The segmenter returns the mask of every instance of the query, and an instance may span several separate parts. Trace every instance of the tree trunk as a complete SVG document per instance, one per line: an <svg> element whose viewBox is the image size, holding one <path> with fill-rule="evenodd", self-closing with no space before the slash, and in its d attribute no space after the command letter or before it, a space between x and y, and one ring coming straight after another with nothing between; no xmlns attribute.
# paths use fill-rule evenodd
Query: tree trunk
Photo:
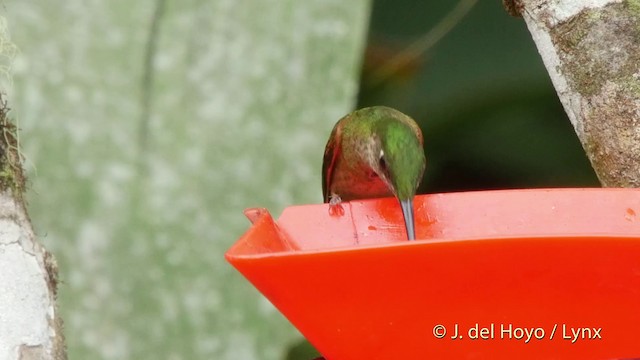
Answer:
<svg viewBox="0 0 640 360"><path fill-rule="evenodd" d="M512 15L521 15L524 19L540 53L565 110L603 186L610 187L640 187L640 2L636 0L619 1L605 0L566 0L554 1L532 0L504 0L505 6Z"/></svg>
<svg viewBox="0 0 640 360"><path fill-rule="evenodd" d="M66 352L62 330L62 321L58 315L56 303L57 267L54 258L38 243L25 207L23 196L25 181L23 175L16 128L7 117L7 109L4 102L0 99L0 171L0 270L0 337L0 360L59 360L66 359Z"/></svg>

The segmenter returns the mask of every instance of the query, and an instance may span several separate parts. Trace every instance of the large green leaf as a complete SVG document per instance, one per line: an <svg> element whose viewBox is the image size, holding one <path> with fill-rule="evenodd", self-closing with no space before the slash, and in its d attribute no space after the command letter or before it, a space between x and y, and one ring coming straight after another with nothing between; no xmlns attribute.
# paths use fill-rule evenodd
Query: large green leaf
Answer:
<svg viewBox="0 0 640 360"><path fill-rule="evenodd" d="M267 206L276 216L286 205L321 201L319 174L324 143L334 122L353 106L369 6L368 0L252 1L191 0L179 1L32 1L9 2L4 5L12 38L21 50L14 64L14 86L9 91L11 105L23 131L21 139L31 176L30 214L46 246L56 254L61 268L60 304L65 322L70 359L215 359L226 360L276 359L285 356L284 346L298 336L285 319L223 260L223 253L249 225L241 210L253 206Z"/></svg>

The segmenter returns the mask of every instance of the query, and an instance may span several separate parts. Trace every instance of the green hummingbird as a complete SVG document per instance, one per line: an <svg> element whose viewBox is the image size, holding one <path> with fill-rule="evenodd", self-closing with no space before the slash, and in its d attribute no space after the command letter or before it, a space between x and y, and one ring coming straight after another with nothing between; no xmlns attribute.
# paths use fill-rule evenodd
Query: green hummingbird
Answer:
<svg viewBox="0 0 640 360"><path fill-rule="evenodd" d="M331 213L344 213L340 202L349 200L394 196L399 200L404 218L408 239L415 240L415 231L413 199L423 176L426 162L423 147L423 138L420 128L413 119L397 110L382 106L375 106L357 110L347 115L338 121L333 129L326 146L323 160L322 179L324 202L329 203Z"/></svg>

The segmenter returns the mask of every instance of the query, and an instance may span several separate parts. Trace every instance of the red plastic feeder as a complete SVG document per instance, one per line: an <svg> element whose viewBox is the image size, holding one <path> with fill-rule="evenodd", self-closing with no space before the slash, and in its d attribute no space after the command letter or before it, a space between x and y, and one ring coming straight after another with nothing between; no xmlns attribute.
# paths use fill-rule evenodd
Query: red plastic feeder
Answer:
<svg viewBox="0 0 640 360"><path fill-rule="evenodd" d="M640 357L640 191L629 189L555 189L470 192L418 196L415 201L417 241L407 242L399 205L394 198L344 203L345 213L342 217L329 216L327 204L288 207L276 223L265 209L255 209L245 212L254 224L227 253L226 258L290 320L328 360L401 359L611 359Z"/></svg>

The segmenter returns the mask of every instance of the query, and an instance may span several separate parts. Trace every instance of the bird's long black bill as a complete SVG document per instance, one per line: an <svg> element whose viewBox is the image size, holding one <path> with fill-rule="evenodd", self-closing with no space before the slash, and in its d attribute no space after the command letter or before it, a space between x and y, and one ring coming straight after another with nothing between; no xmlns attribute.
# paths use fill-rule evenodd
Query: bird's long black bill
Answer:
<svg viewBox="0 0 640 360"><path fill-rule="evenodd" d="M413 202L411 198L406 200L401 200L400 202L405 222L406 231L407 231L408 240L415 240L415 228L414 215Z"/></svg>

